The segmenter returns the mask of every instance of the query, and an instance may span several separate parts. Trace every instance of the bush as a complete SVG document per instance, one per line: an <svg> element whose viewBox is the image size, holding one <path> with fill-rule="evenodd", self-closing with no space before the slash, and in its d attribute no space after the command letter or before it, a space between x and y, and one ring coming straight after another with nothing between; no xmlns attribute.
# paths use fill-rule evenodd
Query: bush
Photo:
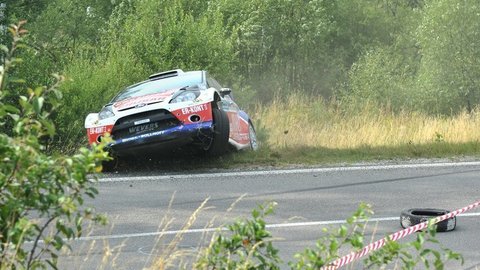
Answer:
<svg viewBox="0 0 480 270"><path fill-rule="evenodd" d="M96 178L92 174L101 171L101 161L107 159L107 153L103 151L103 145L94 146L90 149L82 148L74 156L48 155L45 150L47 141L55 135L55 127L49 119L52 113L60 103L61 94L57 87L65 80L62 76L55 76L57 82L49 87L26 88L20 95L18 103L4 103L3 97L9 96L9 88L13 81L8 79L8 72L22 61L14 57L16 50L24 47L22 40L27 31L23 29L24 22L12 26L8 29L14 38L11 47L1 46L4 56L0 72L0 221L0 269L44 269L49 265L56 269L58 253L62 248L69 247L66 240L81 237L86 220L104 222L104 218L96 214L93 209L83 205L85 196L94 198L97 193L95 186Z"/></svg>
<svg viewBox="0 0 480 270"><path fill-rule="evenodd" d="M265 217L273 212L274 203L264 205L252 211L252 220L238 220L232 224L227 226L228 230L233 234L229 237L219 234L214 236L208 248L204 249L202 255L196 264L196 268L201 269L280 269L279 264L282 262L278 255L278 251L273 245L270 232L266 230L266 226Z"/></svg>

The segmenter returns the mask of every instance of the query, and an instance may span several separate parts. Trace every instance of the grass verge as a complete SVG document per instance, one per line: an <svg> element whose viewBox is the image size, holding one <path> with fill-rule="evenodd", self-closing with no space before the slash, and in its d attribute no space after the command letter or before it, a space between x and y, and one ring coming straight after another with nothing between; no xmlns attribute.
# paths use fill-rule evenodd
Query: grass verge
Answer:
<svg viewBox="0 0 480 270"><path fill-rule="evenodd" d="M143 157L135 159L121 160L116 170L120 172L144 172L167 171L193 171L217 169L255 169L261 167L310 166L323 166L343 164L345 165L365 162L388 161L397 162L415 159L446 159L451 160L480 159L480 142L456 143L437 142L426 144L409 144L394 146L381 146L373 147L367 145L351 149L332 149L321 147L290 147L272 149L266 145L257 152L247 151L232 153L219 158L200 158L194 155L177 154L147 158Z"/></svg>
<svg viewBox="0 0 480 270"><path fill-rule="evenodd" d="M260 151L255 153L251 152L240 153L229 157L224 162L225 167L234 167L240 165L263 165L278 166L300 164L313 165L349 164L362 162L385 161L391 160L396 161L415 159L438 159L436 158L456 160L467 157L472 158L480 158L480 142L471 142L469 143L435 143L414 145L410 144L395 146L383 146L373 147L367 145L351 149L332 149L320 147L297 147L278 149L265 148Z"/></svg>

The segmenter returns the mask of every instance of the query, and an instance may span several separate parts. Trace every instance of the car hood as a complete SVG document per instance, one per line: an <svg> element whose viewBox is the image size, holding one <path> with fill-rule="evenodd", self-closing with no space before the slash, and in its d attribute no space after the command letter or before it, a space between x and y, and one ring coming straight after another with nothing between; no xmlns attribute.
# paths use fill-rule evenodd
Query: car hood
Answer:
<svg viewBox="0 0 480 270"><path fill-rule="evenodd" d="M180 89L174 89L176 90L171 90L164 92L145 95L126 99L113 103L113 111L121 111L133 108L139 108L151 104L158 103L171 100L171 97Z"/></svg>

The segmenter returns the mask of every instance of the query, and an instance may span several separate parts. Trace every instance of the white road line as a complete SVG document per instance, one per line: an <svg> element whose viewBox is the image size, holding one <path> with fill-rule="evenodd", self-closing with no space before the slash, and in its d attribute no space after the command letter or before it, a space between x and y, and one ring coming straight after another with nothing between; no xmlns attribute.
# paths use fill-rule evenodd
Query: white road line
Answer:
<svg viewBox="0 0 480 270"><path fill-rule="evenodd" d="M201 229L179 230L160 231L158 232L138 233L127 234L107 235L89 236L77 238L76 241L104 240L113 239L133 238L142 237L160 236L169 235L183 234L204 233L218 231L218 228L205 228ZM304 227L309 226L317 226L339 224L344 224L347 222L344 220L333 220L329 221L324 221L302 222L289 223L273 224L266 225L266 228L270 229L279 228ZM374 222L395 221L399 221L399 217L386 217L382 218L373 218L369 219L369 223ZM475 217L480 216L480 212L478 213L469 213L458 215L458 217ZM221 229L224 231L227 229Z"/></svg>
<svg viewBox="0 0 480 270"><path fill-rule="evenodd" d="M414 168L431 168L454 167L480 166L480 162L475 161L473 162L457 162L414 164L383 165L359 166L340 167L322 168L293 169L277 170L248 171L238 172L216 173L185 174L171 175L144 176L126 177L100 177L98 182L116 182L139 181L170 180L185 179L196 178L194 179L203 178L213 178L236 177L254 176L275 175L309 173L321 173L332 172L353 171L376 170L405 169Z"/></svg>

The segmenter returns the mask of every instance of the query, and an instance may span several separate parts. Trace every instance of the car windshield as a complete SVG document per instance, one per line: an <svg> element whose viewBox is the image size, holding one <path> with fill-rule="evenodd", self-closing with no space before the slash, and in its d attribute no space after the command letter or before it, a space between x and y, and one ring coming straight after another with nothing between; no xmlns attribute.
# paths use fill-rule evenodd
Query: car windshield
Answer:
<svg viewBox="0 0 480 270"><path fill-rule="evenodd" d="M197 86L201 89L205 89L204 83L202 82L202 78L199 73L195 72L197 73L188 74L167 78L149 81L148 81L128 87L118 94L112 101L112 103L131 98L136 97L152 94L161 93L185 87L193 87Z"/></svg>

